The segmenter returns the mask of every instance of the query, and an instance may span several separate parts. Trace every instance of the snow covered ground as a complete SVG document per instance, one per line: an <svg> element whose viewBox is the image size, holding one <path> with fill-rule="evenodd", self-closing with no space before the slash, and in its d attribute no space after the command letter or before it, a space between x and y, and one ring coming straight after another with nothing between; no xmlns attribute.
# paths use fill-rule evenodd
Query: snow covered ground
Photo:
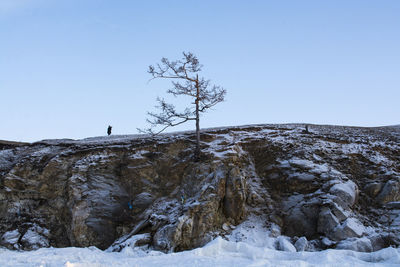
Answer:
<svg viewBox="0 0 400 267"><path fill-rule="evenodd" d="M0 266L38 266L48 267L53 266L77 267L88 266L94 267L113 266L235 266L353 266L400 266L400 249L388 248L376 252L368 253L357 252L346 250L328 250L317 252L290 252L280 251L244 242L227 241L219 237L203 247L185 252L167 254L152 251L147 253L139 249L126 248L121 252L104 252L94 247L86 248L44 248L30 252L19 252L0 249Z"/></svg>
<svg viewBox="0 0 400 267"><path fill-rule="evenodd" d="M356 252L348 250L335 250L331 249L317 252L295 252L283 251L275 249L277 242L282 241L284 237L273 238L259 223L249 220L236 227L228 237L218 237L203 247L188 251L167 254L138 247L126 247L120 252L105 252L94 247L84 248L44 248L29 252L20 252L0 249L0 266L4 267L9 266L15 267L20 266L50 267L55 266L75 267L132 266L230 266L348 266L400 266L400 248L387 248L371 253Z"/></svg>

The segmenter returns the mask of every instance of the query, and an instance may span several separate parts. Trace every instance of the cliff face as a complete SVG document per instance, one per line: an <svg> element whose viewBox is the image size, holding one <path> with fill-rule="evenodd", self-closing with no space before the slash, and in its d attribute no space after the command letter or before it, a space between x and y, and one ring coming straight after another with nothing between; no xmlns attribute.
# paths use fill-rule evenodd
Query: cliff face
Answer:
<svg viewBox="0 0 400 267"><path fill-rule="evenodd" d="M192 160L194 135L190 133L169 134L154 138L142 136L115 136L78 140L49 140L31 144L5 144L0 147L0 245L13 249L35 249L40 247L91 246L117 251L126 246L147 246L164 251L177 251L199 247L219 235L225 236L237 225L251 217L257 217L271 232L271 236L286 235L276 245L284 249L285 240L296 244L298 250L324 249L329 247L346 248L362 251L372 251L391 245L399 245L400 205L400 130L396 128L365 128L322 126L310 126L308 134L302 125L261 125L209 130L202 132L203 157L198 163Z"/></svg>

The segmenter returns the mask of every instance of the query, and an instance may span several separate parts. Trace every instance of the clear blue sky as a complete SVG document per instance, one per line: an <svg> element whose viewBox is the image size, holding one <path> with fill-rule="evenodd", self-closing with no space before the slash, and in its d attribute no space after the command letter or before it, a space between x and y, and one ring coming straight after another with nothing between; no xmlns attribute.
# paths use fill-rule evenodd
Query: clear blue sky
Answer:
<svg viewBox="0 0 400 267"><path fill-rule="evenodd" d="M162 56L174 59L181 57L181 51L191 51L197 55L204 66L203 75L228 90L226 101L202 117L201 127L210 127L259 123L275 123L298 122L363 126L400 124L400 0L310 1L207 1L59 0L0 0L0 139L30 141L52 138L80 138L105 135L108 124L113 125L113 134L136 134L136 129L145 127L146 112L153 110L157 95L164 96L170 85L168 81L155 81L148 83L147 65L157 63ZM171 130L194 129L194 124L190 123ZM184 106L188 99L175 98L180 106Z"/></svg>

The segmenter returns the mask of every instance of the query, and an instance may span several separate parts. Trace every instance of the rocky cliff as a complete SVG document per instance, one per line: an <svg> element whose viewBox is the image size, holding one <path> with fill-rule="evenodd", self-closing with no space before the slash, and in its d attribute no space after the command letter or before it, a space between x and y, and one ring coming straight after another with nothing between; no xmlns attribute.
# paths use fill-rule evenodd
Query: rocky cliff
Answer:
<svg viewBox="0 0 400 267"><path fill-rule="evenodd" d="M400 220L400 129L395 127L365 128L310 125L308 133L302 125L261 125L203 130L202 135L202 160L193 162L194 133L186 132L156 136L116 136L71 140L46 140L31 144L0 142L0 245L12 249L35 249L40 247L91 246L117 251L126 246L144 246L163 251L181 251L201 246L216 237L228 235L238 224L254 217L277 238L276 248L286 250L315 250L329 248L343 248L361 251L374 251L386 246L399 246Z"/></svg>

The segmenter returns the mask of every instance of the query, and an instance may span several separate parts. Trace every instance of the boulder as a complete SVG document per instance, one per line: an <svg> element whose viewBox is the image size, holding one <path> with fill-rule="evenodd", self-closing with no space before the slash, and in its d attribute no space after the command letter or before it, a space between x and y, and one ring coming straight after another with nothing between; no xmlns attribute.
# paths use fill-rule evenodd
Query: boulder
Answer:
<svg viewBox="0 0 400 267"><path fill-rule="evenodd" d="M339 222L339 221L329 208L325 207L323 207L320 212L319 214L318 225L318 229L317 227L318 232L324 235L328 235L330 233L338 226Z"/></svg>
<svg viewBox="0 0 400 267"><path fill-rule="evenodd" d="M400 201L400 179L395 179L397 180L390 180L386 182L383 188L379 194L376 199L379 203L384 204L385 204L389 202L395 202Z"/></svg>
<svg viewBox="0 0 400 267"><path fill-rule="evenodd" d="M381 190L382 188L382 184L377 182L367 184L364 188L364 192L369 196L373 198L375 198Z"/></svg>
<svg viewBox="0 0 400 267"><path fill-rule="evenodd" d="M329 207L331 211L340 222L341 222L347 219L350 212L348 211L346 211L340 206L336 203L334 202L333 201Z"/></svg>
<svg viewBox="0 0 400 267"><path fill-rule="evenodd" d="M284 234L288 236L304 236L311 239L317 234L318 217L320 208L319 200L316 198L309 201L298 200L292 197L286 201L292 203L288 206L287 202L285 205L287 210L285 210L286 215L283 220L284 224Z"/></svg>
<svg viewBox="0 0 400 267"><path fill-rule="evenodd" d="M28 229L22 237L21 240L21 245L22 243L24 249L27 250L33 250L44 247L49 247L49 242L48 238L49 232L47 229L43 229L42 227L34 225Z"/></svg>
<svg viewBox="0 0 400 267"><path fill-rule="evenodd" d="M370 240L366 237L362 237L364 238L351 238L342 241L337 244L336 248L339 249L351 250L361 252L371 252L373 251L373 247Z"/></svg>
<svg viewBox="0 0 400 267"><path fill-rule="evenodd" d="M370 239L373 249L373 251L375 251L391 246L396 247L400 246L400 238L395 235L388 233L379 233L381 234L376 233L368 237Z"/></svg>
<svg viewBox="0 0 400 267"><path fill-rule="evenodd" d="M329 236L331 238L338 241L346 239L352 237L361 237L365 232L365 228L357 219L353 218L349 218L341 224L336 227Z"/></svg>
<svg viewBox="0 0 400 267"><path fill-rule="evenodd" d="M277 239L277 249L283 251L291 252L295 252L297 251L295 247L287 238L288 237L280 236Z"/></svg>
<svg viewBox="0 0 400 267"><path fill-rule="evenodd" d="M336 242L329 239L330 238L324 237L323 237L321 241L321 243L324 247L325 248L329 248L336 244Z"/></svg>
<svg viewBox="0 0 400 267"><path fill-rule="evenodd" d="M388 246L387 238L384 235L380 234L374 234L370 236L369 235L369 240L370 239L373 251L376 251L384 248Z"/></svg>
<svg viewBox="0 0 400 267"><path fill-rule="evenodd" d="M173 236L175 232L175 226L171 225L167 225L165 226L160 228L154 235L152 244L155 249L164 251L168 251L172 252L173 251L175 247L173 241L174 243L174 239Z"/></svg>
<svg viewBox="0 0 400 267"><path fill-rule="evenodd" d="M17 249L20 247L18 243L21 236L20 232L16 229L15 230L9 231L3 234L0 241L0 245L3 246L4 246L10 249Z"/></svg>
<svg viewBox="0 0 400 267"><path fill-rule="evenodd" d="M340 182L335 184L330 188L329 192L333 195L335 196L335 200L338 204L344 208L348 208L352 207L355 203L357 199L358 195L358 187L353 181L349 180L346 182Z"/></svg>
<svg viewBox="0 0 400 267"><path fill-rule="evenodd" d="M273 237L277 237L281 235L281 227L278 225L274 223L272 223L270 227L270 235Z"/></svg>
<svg viewBox="0 0 400 267"><path fill-rule="evenodd" d="M107 249L107 251L112 252L119 252L125 248L128 247L132 247L130 248L137 247L151 244L151 234L149 233L143 233L145 234L140 234L134 235L129 238L125 240L120 240L116 242L111 246Z"/></svg>
<svg viewBox="0 0 400 267"><path fill-rule="evenodd" d="M300 238L296 241L294 245L297 251L298 252L305 251L307 247L308 243L308 241L306 237L302 237Z"/></svg>

